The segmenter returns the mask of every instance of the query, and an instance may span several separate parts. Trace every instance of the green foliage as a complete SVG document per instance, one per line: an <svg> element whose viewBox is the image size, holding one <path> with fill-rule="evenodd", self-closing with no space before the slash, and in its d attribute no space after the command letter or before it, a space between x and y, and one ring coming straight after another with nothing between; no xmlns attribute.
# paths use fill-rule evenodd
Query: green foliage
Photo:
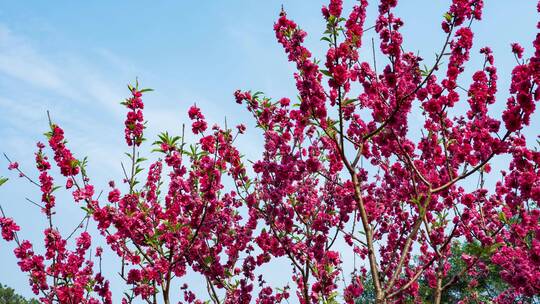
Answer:
<svg viewBox="0 0 540 304"><path fill-rule="evenodd" d="M40 303L38 301L34 299L28 300L17 294L15 292L13 289L1 284L0 285L0 304L36 304Z"/></svg>
<svg viewBox="0 0 540 304"><path fill-rule="evenodd" d="M470 298L475 298L477 303L491 303L492 300L508 288L507 284L503 282L499 275L499 269L492 265L488 267L488 271L486 275L478 278L476 286L470 285L472 279L465 274L458 279L446 290L442 293L441 303L456 303L463 299ZM487 262L495 248L484 248L476 243L455 243L452 248L452 255L449 260L451 267L446 277L446 282L453 277L460 274L467 266L462 257L463 254L480 257L482 261ZM420 280L420 292L426 301L433 301L434 290L430 288L425 280Z"/></svg>
<svg viewBox="0 0 540 304"><path fill-rule="evenodd" d="M457 303L463 299L477 299L473 303L492 303L492 300L504 291L509 287L499 276L499 270L496 266L490 265L485 276L476 278L478 283L470 285L472 279L465 274L458 279L447 289L443 293L441 299L441 303ZM453 277L460 274L467 266L465 262L462 258L463 254L480 257L480 259L486 262L497 248L499 246L495 246L484 248L476 243L455 243L452 248L452 255L449 260L451 267L443 284L448 281ZM364 282L364 293L356 300L356 304L361 304L374 303L375 295L371 278L369 276ZM433 303L435 290L429 287L428 283L423 277L418 281L419 285L419 292L422 297L422 303ZM540 303L539 297L527 298L525 297L520 299L526 303Z"/></svg>

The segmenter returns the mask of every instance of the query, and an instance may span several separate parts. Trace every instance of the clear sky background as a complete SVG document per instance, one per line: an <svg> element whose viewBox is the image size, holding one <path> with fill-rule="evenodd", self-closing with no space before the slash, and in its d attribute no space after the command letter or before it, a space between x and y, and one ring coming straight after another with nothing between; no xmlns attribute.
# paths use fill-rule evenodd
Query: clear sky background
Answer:
<svg viewBox="0 0 540 304"><path fill-rule="evenodd" d="M319 9L325 1L246 1L125 1L21 1L5 1L0 8L0 150L19 162L24 170L34 176L33 157L36 140L44 141L43 132L47 131L46 111L50 110L53 120L63 127L77 157L88 156L90 160L89 172L99 189L106 189L106 182L111 179L120 180L123 155L123 124L124 110L119 103L128 93L125 85L138 77L143 87L156 89L145 97L145 116L150 121L146 136L152 140L159 131L180 132L182 123L188 123L186 109L195 102L199 105L211 123L222 123L225 116L230 124L251 121L247 110L235 103L232 94L237 88L259 90L275 98L296 96L292 65L275 39L273 25L283 4L288 13L309 35L306 43L317 58L323 58L324 44L318 40L325 28ZM482 22L472 24L476 39L473 53L487 45L493 48L500 79L498 105L493 109L498 112L506 101L509 75L515 62L509 46L511 42L522 42L529 55L538 19L535 0L493 0L487 1ZM440 25L449 0L403 0L396 13L406 21L403 31L406 49L419 51L429 66L444 40ZM1 159L0 175L12 178L0 191L0 202L8 214L22 225L21 237L41 244L45 220L37 208L24 201L26 197L39 200L39 193L29 184L7 171L7 161ZM27 297L32 295L25 275L20 272L12 253L13 245L0 242L0 282L9 285ZM68 231L81 219L81 212L68 197L61 197L58 204L57 226ZM248 123L248 132L239 143L243 152L252 160L260 154L261 134ZM286 281L285 275L274 268L268 270L269 281L279 284ZM115 300L121 296L119 279L112 277ZM376 4L371 4L367 27L374 23ZM467 76L482 63L477 60L468 66ZM346 1L345 13L354 2ZM371 49L365 48L366 59L370 57ZM107 264L112 267L114 260L111 256Z"/></svg>

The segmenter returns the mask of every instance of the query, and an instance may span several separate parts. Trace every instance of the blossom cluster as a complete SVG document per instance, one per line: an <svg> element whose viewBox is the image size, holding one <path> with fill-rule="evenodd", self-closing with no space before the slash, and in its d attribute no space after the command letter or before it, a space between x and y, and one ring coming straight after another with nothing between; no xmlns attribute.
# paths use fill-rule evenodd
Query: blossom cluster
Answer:
<svg viewBox="0 0 540 304"><path fill-rule="evenodd" d="M128 98L123 103L125 107L129 109L125 122L125 139L128 145L130 146L134 145L138 146L142 143L143 137L144 123L143 125L144 119L142 110L144 109L144 104L142 101L142 92L136 88L130 87L132 97Z"/></svg>

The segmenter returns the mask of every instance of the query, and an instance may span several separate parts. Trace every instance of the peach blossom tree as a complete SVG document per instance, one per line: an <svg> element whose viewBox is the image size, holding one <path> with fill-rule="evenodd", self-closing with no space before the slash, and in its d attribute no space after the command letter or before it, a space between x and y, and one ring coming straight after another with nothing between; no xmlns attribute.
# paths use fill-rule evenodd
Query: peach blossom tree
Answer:
<svg viewBox="0 0 540 304"><path fill-rule="evenodd" d="M505 102L496 99L498 74L491 48L481 47L483 63L468 81L463 75L475 40L471 24L482 19L483 0L453 0L440 22L446 37L431 66L423 65L424 59L405 48L400 30L404 23L394 12L398 0L379 0L375 26L365 26L367 0L361 0L345 15L341 0L333 0L321 10L327 28L321 40L327 46L324 60L316 60L304 45L306 33L282 11L274 27L276 37L296 69L297 102L285 97L272 100L260 92L235 91L235 101L247 108L264 137L262 158L247 162L235 140L247 127L209 126L202 111L193 105L188 112L196 142L187 143L185 134L161 134L153 145L160 158L152 163L140 156L145 127L143 95L150 90L129 85L130 95L126 100L125 141L130 161L122 181L109 183L110 189L104 197L97 194L84 159L78 159L71 153L62 128L51 121L45 143L38 143L35 160L38 178L20 170L16 161L8 166L41 190L40 208L50 224L44 229L44 243L36 246L18 236L19 226L2 212L0 223L4 240L16 242L15 252L21 270L29 275L30 286L43 303L112 303L111 291L100 266L102 247L89 254L93 239L83 225L70 234L60 232L54 227L56 191L68 191L85 212L84 219L94 223L108 248L120 257L119 277L128 286L121 303L131 303L137 299L152 303L171 303L175 297L182 303L276 303L294 301L304 304L356 302L369 287L375 303L417 303L423 300L418 288L421 281L431 290L433 303L440 303L445 292L466 277L472 286L494 269L507 286L493 300L498 303L511 303L540 294L540 154L522 131L529 125L540 97L540 23L528 59L521 44L510 45L517 62L510 75L511 83ZM290 285L273 287L257 270L281 257L289 261ZM463 267L450 273L453 243L466 242L471 250L462 254ZM493 172L491 166L494 156L505 155L510 159L504 172ZM362 261L350 271L343 266L343 249ZM379 41L378 48L365 47L364 33L373 29ZM378 64L360 60L361 52L377 54ZM201 274L201 282L181 281L189 271ZM187 283L207 287L208 295L195 294ZM483 185L487 175L501 176L491 189ZM505 107L501 118L493 114L489 106L498 103ZM53 168L61 172L62 180L54 180L50 173ZM410 128L422 128L421 136L411 136ZM421 113L422 121L410 117L413 109ZM462 303L476 303L475 295L462 299ZM342 239L346 247L335 246ZM455 114L458 107L467 113Z"/></svg>

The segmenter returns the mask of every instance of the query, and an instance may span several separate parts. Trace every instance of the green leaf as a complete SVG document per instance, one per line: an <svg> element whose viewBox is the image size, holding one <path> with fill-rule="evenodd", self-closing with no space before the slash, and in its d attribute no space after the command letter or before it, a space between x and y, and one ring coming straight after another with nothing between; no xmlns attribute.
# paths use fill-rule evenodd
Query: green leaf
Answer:
<svg viewBox="0 0 540 304"><path fill-rule="evenodd" d="M359 98L356 98L352 99L345 99L342 103L342 105L349 105L359 100L357 99Z"/></svg>
<svg viewBox="0 0 540 304"><path fill-rule="evenodd" d="M332 74L327 70L325 70L321 69L320 72L324 75L330 77L332 77Z"/></svg>
<svg viewBox="0 0 540 304"><path fill-rule="evenodd" d="M260 91L258 91L252 94L252 98L257 99L260 95L264 95L264 92Z"/></svg>
<svg viewBox="0 0 540 304"><path fill-rule="evenodd" d="M322 41L327 41L328 43L332 43L332 40L328 37L325 36L320 39Z"/></svg>
<svg viewBox="0 0 540 304"><path fill-rule="evenodd" d="M44 134L48 140L50 140L53 134L52 131L51 131L44 133Z"/></svg>
<svg viewBox="0 0 540 304"><path fill-rule="evenodd" d="M487 249L487 253L492 254L496 252L497 252L497 250L505 244L502 243L497 243L490 245Z"/></svg>
<svg viewBox="0 0 540 304"><path fill-rule="evenodd" d="M93 214L93 211L90 209L84 206L81 206L81 209L85 211L86 213L90 215Z"/></svg>
<svg viewBox="0 0 540 304"><path fill-rule="evenodd" d="M330 15L328 19L328 22L331 24L333 24L337 21L336 16Z"/></svg>
<svg viewBox="0 0 540 304"><path fill-rule="evenodd" d="M9 179L4 177L0 177L0 186L1 186L6 183Z"/></svg>
<svg viewBox="0 0 540 304"><path fill-rule="evenodd" d="M443 15L446 21L449 22L452 20L452 15L448 12Z"/></svg>
<svg viewBox="0 0 540 304"><path fill-rule="evenodd" d="M504 223L507 224L508 222L508 220L505 213L501 211L500 213L499 211L499 220Z"/></svg>

